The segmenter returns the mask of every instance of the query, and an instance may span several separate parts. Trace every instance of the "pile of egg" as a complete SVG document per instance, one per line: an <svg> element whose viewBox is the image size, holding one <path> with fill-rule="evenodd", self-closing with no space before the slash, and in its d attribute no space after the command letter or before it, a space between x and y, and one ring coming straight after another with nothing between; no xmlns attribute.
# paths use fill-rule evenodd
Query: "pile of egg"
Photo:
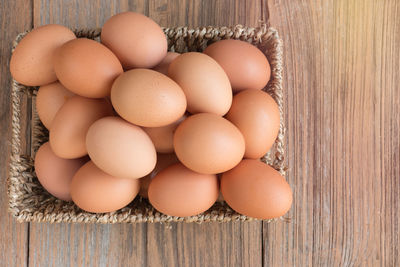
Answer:
<svg viewBox="0 0 400 267"><path fill-rule="evenodd" d="M23 38L14 51L10 63L10 71L15 81L28 86L40 86L36 99L36 110L43 124L49 131L49 140L40 147L35 156L35 170L40 183L50 194L64 201L72 201L83 210L94 213L112 212L127 206L138 195L149 200L153 207L162 213L173 216L194 216L207 210L218 200L222 199L235 211L254 218L267 219L281 216L289 210L292 202L292 192L286 180L273 168L260 161L273 145L280 127L280 115L277 103L263 89L269 81L270 65L264 54L256 47L246 42L237 40L222 40L209 45L203 53L191 52L180 54L167 51L167 39L159 25L146 16L131 11L114 15L104 24L99 42L84 38L77 38L72 31L62 25L46 25L34 29Z"/></svg>

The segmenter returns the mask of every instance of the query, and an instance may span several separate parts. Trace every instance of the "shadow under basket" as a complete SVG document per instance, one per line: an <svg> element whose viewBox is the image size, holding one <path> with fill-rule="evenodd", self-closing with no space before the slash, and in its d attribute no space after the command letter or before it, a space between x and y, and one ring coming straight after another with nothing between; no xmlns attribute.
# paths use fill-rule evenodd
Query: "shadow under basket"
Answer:
<svg viewBox="0 0 400 267"><path fill-rule="evenodd" d="M41 144L48 140L48 132L39 120L35 107L35 102L37 87L29 87L19 84L13 79L12 88L12 132L10 164L8 182L9 210L19 222L69 222L92 223L124 223L181 221L188 222L208 222L247 221L255 219L236 213L224 202L217 202L207 211L199 215L188 217L174 217L159 213L149 204L148 200L137 197L134 201L124 208L111 213L95 214L86 212L80 209L72 202L67 202L59 200L47 193L40 184L36 176L34 168L34 154ZM181 53L192 51L203 51L209 44L222 39L238 39L249 42L258 47L267 57L271 66L271 78L264 90L272 96L278 104L281 116L281 121L279 134L272 149L262 160L276 169L285 176L284 157L284 136L282 74L282 42L278 35L277 31L262 24L259 28L250 28L239 25L232 27L205 27L190 29L186 27L167 28L163 29L167 37L169 50ZM100 29L88 30L75 30L76 36L99 40ZM27 32L18 35L14 43L14 48L27 33ZM26 143L28 149L23 149Z"/></svg>

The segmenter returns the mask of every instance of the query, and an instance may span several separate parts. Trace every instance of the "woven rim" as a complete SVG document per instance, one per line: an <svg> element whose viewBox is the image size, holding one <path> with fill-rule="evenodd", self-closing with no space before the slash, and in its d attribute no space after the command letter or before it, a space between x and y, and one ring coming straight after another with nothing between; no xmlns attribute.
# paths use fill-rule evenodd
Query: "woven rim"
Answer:
<svg viewBox="0 0 400 267"><path fill-rule="evenodd" d="M201 223L205 222L250 221L255 219L236 213L224 202L217 202L208 210L200 215L188 217L175 217L162 214L156 211L147 200L137 197L130 205L113 213L95 214L89 213L80 209L71 202L66 202L56 199L45 191L39 183L34 170L33 157L23 154L21 148L21 105L21 101L25 94L32 99L33 104L31 130L32 142L32 151L35 153L39 146L48 140L48 132L39 119L35 109L36 87L28 87L20 84L13 80L12 85L12 132L10 165L8 181L9 211L20 222L73 222L96 223L126 223L149 222L176 222L180 221ZM267 57L271 66L271 79L264 90L272 96L278 104L281 117L279 134L271 151L261 159L285 176L284 155L284 138L285 130L283 112L282 65L282 42L275 29L262 24L259 28L252 28L239 25L232 27L203 27L191 29L185 27L163 28L168 40L169 50L182 53L189 51L203 51L208 44L223 39L239 39L256 45ZM94 39L98 38L100 34L100 29L75 30L77 37L84 37ZM14 42L13 49L27 33L27 32L18 35Z"/></svg>

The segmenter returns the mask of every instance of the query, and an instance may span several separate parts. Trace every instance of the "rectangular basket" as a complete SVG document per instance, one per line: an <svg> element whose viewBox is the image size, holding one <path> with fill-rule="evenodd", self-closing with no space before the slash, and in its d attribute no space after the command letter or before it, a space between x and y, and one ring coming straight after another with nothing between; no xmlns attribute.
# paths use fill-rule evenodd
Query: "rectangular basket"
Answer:
<svg viewBox="0 0 400 267"><path fill-rule="evenodd" d="M150 205L148 201L138 196L131 204L124 208L112 213L94 214L83 211L71 202L67 202L56 199L45 191L39 183L35 173L33 161L34 155L25 155L22 151L21 130L27 127L21 123L30 124L30 131L27 135L31 137L31 150L34 154L40 145L48 140L48 132L39 119L35 109L35 100L37 88L24 86L13 80L12 87L12 132L10 164L8 182L9 210L19 222L72 222L95 223L126 223L149 222L168 222L175 221L194 222L198 223L216 221L220 222L235 221L246 221L254 219L237 213L230 208L225 202L218 202L205 212L200 215L182 218L165 215L158 212ZM163 29L167 37L169 50L181 53L191 51L203 51L207 45L222 39L239 39L251 43L259 48L267 57L271 66L271 79L264 90L272 96L278 103L281 115L281 123L278 137L271 151L262 159L284 175L285 171L284 164L284 129L282 79L282 42L278 35L277 31L262 24L259 28L250 28L239 25L232 27L203 27L191 29L185 27L167 28ZM21 110L23 97L32 98L32 121L25 122L22 118L27 110ZM98 40L100 29L92 30L75 30L77 37L84 37ZM14 43L14 48L26 33L20 33Z"/></svg>

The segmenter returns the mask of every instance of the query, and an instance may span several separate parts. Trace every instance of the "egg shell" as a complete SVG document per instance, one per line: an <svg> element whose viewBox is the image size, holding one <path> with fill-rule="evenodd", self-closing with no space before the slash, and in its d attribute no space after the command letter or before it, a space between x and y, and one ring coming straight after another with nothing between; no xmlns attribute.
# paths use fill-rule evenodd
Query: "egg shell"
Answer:
<svg viewBox="0 0 400 267"><path fill-rule="evenodd" d="M73 177L80 167L88 161L87 157L76 159L62 159L55 155L50 146L48 142L46 142L40 147L36 153L35 158L34 164L37 177L42 186L51 194L57 198L66 201L71 201L70 189L70 185Z"/></svg>
<svg viewBox="0 0 400 267"><path fill-rule="evenodd" d="M122 67L117 57L105 46L93 40L83 38L79 38L66 43L56 50L54 57L54 68L59 81L67 88L71 91L81 96L93 98L103 98L110 94L111 87L113 82L123 71Z"/></svg>
<svg viewBox="0 0 400 267"><path fill-rule="evenodd" d="M270 95L262 91L256 90L245 90L234 96L232 106L227 115L226 118L230 121L240 130L244 137L246 145L244 158L259 158L265 155L270 149L276 140L280 126L280 114L278 105Z"/></svg>
<svg viewBox="0 0 400 267"><path fill-rule="evenodd" d="M57 156L68 159L77 158L87 155L86 142L86 134L89 128L94 122L103 117L112 115L113 113L112 107L108 101L104 99L92 99L79 96L74 96L69 99L66 102L57 113L52 123L52 126L49 133L49 141L52 149Z"/></svg>
<svg viewBox="0 0 400 267"><path fill-rule="evenodd" d="M161 27L151 19L141 14L133 12L123 12L109 18L103 26L101 34L101 42L106 46L111 49L121 62L125 70L128 70L134 68L151 68L160 63L167 53L167 39Z"/></svg>
<svg viewBox="0 0 400 267"><path fill-rule="evenodd" d="M167 76L153 70L143 69L135 69L126 72L119 76L115 81L112 87L111 96L112 103L116 111L121 117L130 122L137 125L147 127L161 127L172 123L182 117L186 109L186 99L184 93L177 83L176 83Z"/></svg>
<svg viewBox="0 0 400 267"><path fill-rule="evenodd" d="M145 198L148 198L148 188L151 181L154 176L167 167L175 163L180 162L174 153L169 153L171 154L157 154L157 162L155 167L153 171L148 175L140 179L140 188L139 195Z"/></svg>
<svg viewBox="0 0 400 267"><path fill-rule="evenodd" d="M167 52L167 54L164 58L157 66L152 69L156 71L157 71L165 75L168 75L168 68L171 62L181 54L174 52Z"/></svg>
<svg viewBox="0 0 400 267"><path fill-rule="evenodd" d="M150 127L143 127L143 129L148 135L151 139L155 147L157 152L162 153L173 153L174 151L173 142L173 138L175 131L178 126L186 117L186 115L185 115L179 119L171 124L167 125L166 126L149 128Z"/></svg>
<svg viewBox="0 0 400 267"><path fill-rule="evenodd" d="M36 100L36 109L39 117L44 126L48 129L50 129L53 120L55 116L58 111L67 100L71 97L75 95L75 94L68 90L59 82L49 84L40 87L37 93Z"/></svg>
<svg viewBox="0 0 400 267"><path fill-rule="evenodd" d="M102 213L115 211L124 207L134 200L139 190L139 180L114 177L102 171L91 161L89 161L79 169L72 179L71 186L71 194L73 202L80 208L86 211L94 213Z"/></svg>
<svg viewBox="0 0 400 267"><path fill-rule="evenodd" d="M56 49L68 41L76 38L75 34L69 29L63 26L54 24L48 24L50 25L41 26L34 29L30 32L19 42L12 55L10 62L10 71L13 78L19 83L30 86L39 86L48 84L56 81L57 79L53 66L53 55Z"/></svg>
<svg viewBox="0 0 400 267"><path fill-rule="evenodd" d="M250 89L261 90L266 86L270 78L271 71L269 63L265 55L261 51L261 50L247 42L237 40L230 39L226 40L221 40L210 45L205 49L204 53L210 56L218 62L224 70L229 78L232 87L234 92L238 92L242 90Z"/></svg>
<svg viewBox="0 0 400 267"><path fill-rule="evenodd" d="M115 177L132 178L140 178L150 173L155 167L157 158L156 151L153 144L148 136L140 127L131 124L118 117L105 117L92 124L89 129L86 136L86 145L89 156L96 165L105 172Z"/></svg>
<svg viewBox="0 0 400 267"><path fill-rule="evenodd" d="M268 165L257 160L253 159L245 159L233 169L223 174L221 180L221 191L225 200L230 207L241 214L255 218L262 219L270 219L279 217L283 215L290 209L293 198L291 188L282 175L277 171Z"/></svg>
<svg viewBox="0 0 400 267"><path fill-rule="evenodd" d="M149 201L158 211L171 216L177 216L181 217L192 216L202 213L211 207L215 202L218 196L218 181L216 175L206 174L201 174L191 171L180 163L176 163L163 170L152 179L148 191Z"/></svg>
<svg viewBox="0 0 400 267"><path fill-rule="evenodd" d="M229 80L224 71L214 59L204 54L196 52L189 52L181 55L174 59L170 65L168 71L168 76L170 77L180 85L186 96L187 100L187 109L191 114L200 113L212 113L220 115L223 115L227 113L232 103L232 91Z"/></svg>
<svg viewBox="0 0 400 267"><path fill-rule="evenodd" d="M244 138L238 129L231 123L227 120L217 115L209 113L200 113L189 117L180 124L176 130L174 136L174 146L175 152L179 160L187 167L192 170L200 173L211 174L221 173L230 169L237 165L243 157L245 146Z"/></svg>

